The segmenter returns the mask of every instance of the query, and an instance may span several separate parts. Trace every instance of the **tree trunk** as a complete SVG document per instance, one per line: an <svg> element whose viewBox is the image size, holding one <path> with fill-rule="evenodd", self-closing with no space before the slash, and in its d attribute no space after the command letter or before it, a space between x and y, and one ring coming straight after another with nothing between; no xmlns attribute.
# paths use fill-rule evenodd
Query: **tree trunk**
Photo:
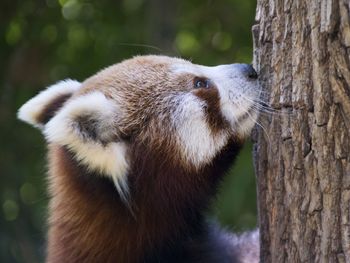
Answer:
<svg viewBox="0 0 350 263"><path fill-rule="evenodd" d="M254 63L260 75L261 83L267 94L266 99L272 108L278 109L279 113L261 116L260 122L265 129L257 128L254 133L255 149L255 166L257 178L259 216L261 235L261 262L350 262L350 33L349 20L350 14L350 0L258 0L256 15L257 24L253 28L255 46Z"/></svg>

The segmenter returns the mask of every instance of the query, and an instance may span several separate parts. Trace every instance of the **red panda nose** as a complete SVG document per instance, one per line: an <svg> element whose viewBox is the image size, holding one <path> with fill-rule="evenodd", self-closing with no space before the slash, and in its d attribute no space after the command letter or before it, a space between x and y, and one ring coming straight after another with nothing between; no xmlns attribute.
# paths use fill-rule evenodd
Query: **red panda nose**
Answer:
<svg viewBox="0 0 350 263"><path fill-rule="evenodd" d="M232 64L239 67L239 69L243 75L249 79L254 80L256 80L258 77L258 75L254 68L249 64Z"/></svg>

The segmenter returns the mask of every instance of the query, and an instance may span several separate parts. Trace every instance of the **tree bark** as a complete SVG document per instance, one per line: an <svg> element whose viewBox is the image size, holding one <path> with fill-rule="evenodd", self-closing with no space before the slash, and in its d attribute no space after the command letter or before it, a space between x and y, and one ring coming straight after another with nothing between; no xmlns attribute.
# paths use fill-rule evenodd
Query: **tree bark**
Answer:
<svg viewBox="0 0 350 263"><path fill-rule="evenodd" d="M253 136L255 143L255 166L257 178L258 203L261 238L261 262L350 262L350 25L350 0L258 0L256 15L257 24L253 28L255 46L254 53L254 63L260 75L261 84L267 95L266 98L271 108L278 109L278 113L261 116L260 121L264 129L257 127Z"/></svg>

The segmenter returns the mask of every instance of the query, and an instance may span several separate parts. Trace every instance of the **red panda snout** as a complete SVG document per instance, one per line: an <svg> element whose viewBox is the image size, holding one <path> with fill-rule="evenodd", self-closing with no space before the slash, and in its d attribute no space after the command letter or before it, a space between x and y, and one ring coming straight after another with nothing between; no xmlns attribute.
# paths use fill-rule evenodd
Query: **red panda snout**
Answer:
<svg viewBox="0 0 350 263"><path fill-rule="evenodd" d="M258 115L257 104L259 100L260 90L257 79L257 73L250 65L240 64L223 65L211 67L196 65L189 63L180 63L172 65L172 71L179 76L192 76L195 80L199 78L206 86L197 88L196 85L191 92L181 95L181 101L180 108L174 116L174 122L177 129L181 144L187 159L191 161L195 166L199 167L203 164L210 163L214 157L226 144L232 136L243 140L249 133L256 122Z"/></svg>

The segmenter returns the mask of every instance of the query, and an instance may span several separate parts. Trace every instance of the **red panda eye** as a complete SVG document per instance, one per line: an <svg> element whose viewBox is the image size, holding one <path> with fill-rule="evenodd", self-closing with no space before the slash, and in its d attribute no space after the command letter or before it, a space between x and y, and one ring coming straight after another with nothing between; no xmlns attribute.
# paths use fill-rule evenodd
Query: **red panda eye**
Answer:
<svg viewBox="0 0 350 263"><path fill-rule="evenodd" d="M194 87L197 88L209 88L210 86L210 81L206 79L195 79L194 83Z"/></svg>

